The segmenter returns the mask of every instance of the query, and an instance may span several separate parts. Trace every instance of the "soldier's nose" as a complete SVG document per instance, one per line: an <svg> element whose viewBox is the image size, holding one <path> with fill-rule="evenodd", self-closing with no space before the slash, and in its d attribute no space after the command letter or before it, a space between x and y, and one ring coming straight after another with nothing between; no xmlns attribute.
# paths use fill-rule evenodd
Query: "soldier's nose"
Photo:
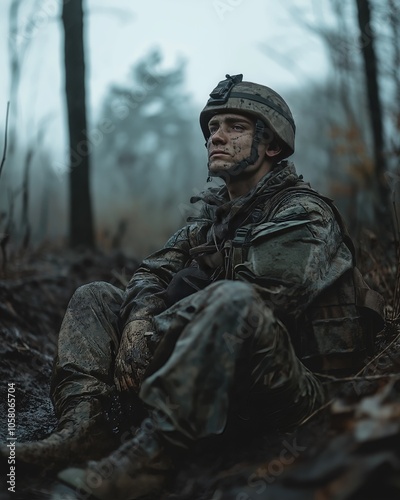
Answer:
<svg viewBox="0 0 400 500"><path fill-rule="evenodd" d="M213 144L217 144L226 143L227 141L227 137L222 128L220 128L214 132L211 136L211 141Z"/></svg>

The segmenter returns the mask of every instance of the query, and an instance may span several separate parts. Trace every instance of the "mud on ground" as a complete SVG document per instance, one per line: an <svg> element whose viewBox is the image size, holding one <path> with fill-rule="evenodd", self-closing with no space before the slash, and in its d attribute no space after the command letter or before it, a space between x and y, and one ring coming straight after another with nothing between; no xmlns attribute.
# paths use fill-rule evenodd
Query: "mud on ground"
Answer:
<svg viewBox="0 0 400 500"><path fill-rule="evenodd" d="M184 462L169 488L161 497L165 500L256 500L270 499L367 500L400 498L400 344L397 323L390 324L379 338L378 353L361 377L345 380L323 379L331 399L326 408L294 433L282 435L272 433L261 436L237 435L216 447L198 449ZM98 254L65 252L61 254L41 252L13 261L0 281L0 373L2 388L0 407L0 441L5 442L7 435L6 391L8 382L16 385L17 441L41 439L52 431L56 422L49 396L49 384L58 331L65 309L74 290L82 284L92 281L105 280L123 288L137 266L137 262L120 254L109 256ZM3 472L0 499L76 499L75 494L59 485L54 475L40 468L32 472L21 467L16 472L16 493L8 493Z"/></svg>

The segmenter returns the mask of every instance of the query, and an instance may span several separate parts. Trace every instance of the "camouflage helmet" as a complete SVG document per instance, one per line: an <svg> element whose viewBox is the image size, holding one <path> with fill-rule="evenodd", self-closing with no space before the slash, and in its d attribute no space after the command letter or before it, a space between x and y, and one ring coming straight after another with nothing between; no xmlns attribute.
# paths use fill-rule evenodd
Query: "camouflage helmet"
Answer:
<svg viewBox="0 0 400 500"><path fill-rule="evenodd" d="M283 147L283 154L281 158L287 157L294 153L295 145L295 123L291 112L287 104L281 96L269 87L250 82L242 81L243 75L226 75L226 80L220 81L216 88L212 91L206 105L200 114L200 125L205 139L208 140L210 133L208 129L208 123L212 116L218 113L232 111L230 112L241 111L253 115L257 118L261 119L267 127L273 131Z"/></svg>

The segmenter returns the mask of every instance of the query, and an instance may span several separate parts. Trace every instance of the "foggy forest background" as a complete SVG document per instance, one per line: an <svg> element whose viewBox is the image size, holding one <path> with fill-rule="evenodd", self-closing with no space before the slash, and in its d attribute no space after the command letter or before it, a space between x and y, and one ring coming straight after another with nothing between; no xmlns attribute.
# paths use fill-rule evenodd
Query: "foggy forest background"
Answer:
<svg viewBox="0 0 400 500"><path fill-rule="evenodd" d="M8 43L10 82L10 107L6 134L6 109L0 111L0 152L5 151L0 170L0 240L3 269L5 261L28 250L51 246L89 245L108 252L119 249L131 255L142 257L160 247L175 230L182 226L193 209L188 199L207 186L206 152L197 119L202 106L195 102L186 84L186 62L181 60L165 70L162 47L143 54L133 54L137 62L130 69L129 78L111 85L100 107L90 114L95 118L73 130L69 126L69 147L64 162L55 162L45 145L44 136L53 123L48 116L34 116L34 110L21 110L18 105L21 82L26 78L34 79L23 70L34 47L35 17L40 2L12 0L8 12L2 12L9 17ZM317 189L333 198L342 211L353 235L362 242L361 234L378 237L383 226L392 225L392 207L397 198L400 146L400 6L396 0L331 0L326 3L335 19L334 25L308 24L293 2L287 2L295 20L317 34L324 41L331 65L330 73L324 82L299 81L298 87L283 94L294 114L297 125L296 153L293 158L298 171ZM87 28L85 3L78 0L61 2L57 21L66 38L70 26ZM88 206L93 238L81 241L72 235L74 223L86 220L84 213ZM71 183L82 182L87 173L90 191L71 198ZM65 73L79 80L79 72L65 53ZM259 50L265 53L266 64L274 49L263 41L261 33ZM295 66L296 61L288 55L281 63ZM21 12L32 21L21 28ZM19 135L20 128L29 128L29 135ZM65 96L61 96L67 109L68 84ZM83 64L91 58L85 50ZM73 43L79 42L74 30ZM83 170L83 177L72 177ZM210 82L210 92L217 82Z"/></svg>

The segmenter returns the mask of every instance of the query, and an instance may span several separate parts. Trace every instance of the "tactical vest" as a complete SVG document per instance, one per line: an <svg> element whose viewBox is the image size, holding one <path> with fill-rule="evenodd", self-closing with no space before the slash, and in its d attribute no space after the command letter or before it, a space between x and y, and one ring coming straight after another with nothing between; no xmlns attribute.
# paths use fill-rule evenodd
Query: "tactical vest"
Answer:
<svg viewBox="0 0 400 500"><path fill-rule="evenodd" d="M366 356L373 353L376 333L382 330L384 325L383 298L368 286L356 266L355 249L344 222L337 208L330 199L323 196L309 187L309 185L301 181L296 186L283 189L265 202L261 210L262 222L270 222L280 207L298 194L306 194L323 200L332 210L341 231L344 242L353 255L353 268L346 272L332 285L323 291L301 317L294 322L289 320L286 324L296 353L303 363L313 371L349 373L357 371L363 366ZM229 244L230 266L232 275L236 266L245 262L252 239L252 230L260 225L260 221L238 228L233 239ZM284 323L286 318L281 318Z"/></svg>

